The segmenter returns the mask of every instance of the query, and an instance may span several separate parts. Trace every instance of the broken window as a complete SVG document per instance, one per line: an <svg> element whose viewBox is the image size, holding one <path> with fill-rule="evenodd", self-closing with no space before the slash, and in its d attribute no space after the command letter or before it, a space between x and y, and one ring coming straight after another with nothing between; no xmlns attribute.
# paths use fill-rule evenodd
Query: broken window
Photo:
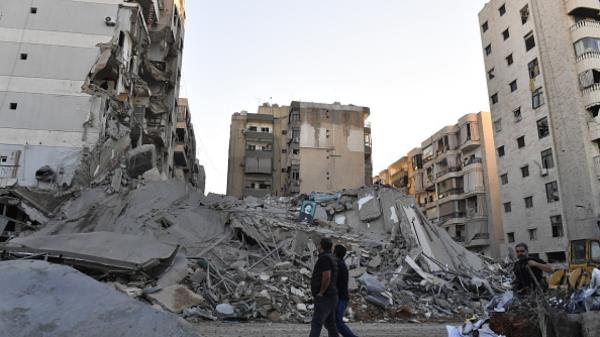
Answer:
<svg viewBox="0 0 600 337"><path fill-rule="evenodd" d="M505 58L508 66L512 65L514 62L513 55L512 53Z"/></svg>
<svg viewBox="0 0 600 337"><path fill-rule="evenodd" d="M495 69L493 68L491 69L487 72L488 76L489 81L490 80L494 78L495 78L495 74L494 73Z"/></svg>
<svg viewBox="0 0 600 337"><path fill-rule="evenodd" d="M532 31L528 34L524 37L524 38L526 49L526 51L528 51L534 48L536 44L535 43L535 39Z"/></svg>
<svg viewBox="0 0 600 337"><path fill-rule="evenodd" d="M556 181L552 181L554 182L547 183L546 186L546 192L548 204L549 203L555 202L560 200L559 195L558 185Z"/></svg>
<svg viewBox="0 0 600 337"><path fill-rule="evenodd" d="M503 204L505 213L511 213L512 211L512 207L511 202L507 202Z"/></svg>
<svg viewBox="0 0 600 337"><path fill-rule="evenodd" d="M11 102L9 105L11 110L16 110L18 105L16 102Z"/></svg>
<svg viewBox="0 0 600 337"><path fill-rule="evenodd" d="M529 77L530 79L534 79L536 77L540 74L538 59L537 58L529 62L528 67Z"/></svg>
<svg viewBox="0 0 600 337"><path fill-rule="evenodd" d="M517 90L518 88L517 84L517 80L513 80L515 81L512 81L509 85L511 92L513 92Z"/></svg>
<svg viewBox="0 0 600 337"><path fill-rule="evenodd" d="M423 166L422 155L420 154L413 156L412 161L412 165L414 170L419 170L423 168Z"/></svg>
<svg viewBox="0 0 600 337"><path fill-rule="evenodd" d="M502 119L497 119L499 120L494 121L494 124L493 122L495 132L498 133L502 131Z"/></svg>
<svg viewBox="0 0 600 337"><path fill-rule="evenodd" d="M543 89L541 86L534 91L532 93L532 108L535 109L539 108L540 107L544 104Z"/></svg>
<svg viewBox="0 0 600 337"><path fill-rule="evenodd" d="M296 127L295 126L292 130L292 139L294 143L299 143L300 139L300 128Z"/></svg>
<svg viewBox="0 0 600 337"><path fill-rule="evenodd" d="M524 197L525 207L527 209L529 209L534 207L533 201L533 197L526 197L525 199Z"/></svg>
<svg viewBox="0 0 600 337"><path fill-rule="evenodd" d="M498 102L498 94L496 93L497 94L493 94L490 98L492 104L497 104Z"/></svg>
<svg viewBox="0 0 600 337"><path fill-rule="evenodd" d="M549 134L549 128L547 116L537 121L537 125L538 135L540 139L547 137Z"/></svg>
<svg viewBox="0 0 600 337"><path fill-rule="evenodd" d="M485 32L489 29L489 26L488 21L486 21L482 24L481 28L482 26L482 31Z"/></svg>
<svg viewBox="0 0 600 337"><path fill-rule="evenodd" d="M526 146L525 141L525 136L520 136L522 137L517 138L517 142L518 148L522 148Z"/></svg>
<svg viewBox="0 0 600 337"><path fill-rule="evenodd" d="M528 165L521 167L521 169L522 177L525 178L529 176L530 174L529 170L529 166Z"/></svg>
<svg viewBox="0 0 600 337"><path fill-rule="evenodd" d="M489 45L485 47L485 52L486 56L489 56L492 52L492 47L490 43Z"/></svg>
<svg viewBox="0 0 600 337"><path fill-rule="evenodd" d="M538 240L537 239L537 229L535 228L531 229L528 229L529 236L529 240L532 241Z"/></svg>
<svg viewBox="0 0 600 337"><path fill-rule="evenodd" d="M598 69L591 69L585 71L579 75L580 89L585 89L590 87L594 85L595 84L599 84L600 82L600 70Z"/></svg>
<svg viewBox="0 0 600 337"><path fill-rule="evenodd" d="M520 10L520 13L522 24L528 23L527 22L529 18L529 9L528 5L526 5Z"/></svg>
<svg viewBox="0 0 600 337"><path fill-rule="evenodd" d="M507 235L507 241L510 243L514 243L515 241L515 233L513 232L508 232Z"/></svg>
<svg viewBox="0 0 600 337"><path fill-rule="evenodd" d="M600 39L596 38L589 37L585 37L585 38L578 40L574 45L577 58L587 53L591 53L600 52Z"/></svg>
<svg viewBox="0 0 600 337"><path fill-rule="evenodd" d="M549 169L554 168L554 164L553 157L552 149L548 149L542 152L541 151L541 155L542 167L545 169Z"/></svg>
<svg viewBox="0 0 600 337"><path fill-rule="evenodd" d="M502 32L503 39L506 40L510 37L509 28L508 28Z"/></svg>
<svg viewBox="0 0 600 337"><path fill-rule="evenodd" d="M502 16L506 14L506 7L504 3L498 10L501 17Z"/></svg>
<svg viewBox="0 0 600 337"><path fill-rule="evenodd" d="M509 182L508 178L508 174L506 173L500 176L502 186L503 185L507 185Z"/></svg>
<svg viewBox="0 0 600 337"><path fill-rule="evenodd" d="M497 152L499 157L503 157L505 154L505 150L504 146L500 146L499 148L498 146Z"/></svg>
<svg viewBox="0 0 600 337"><path fill-rule="evenodd" d="M522 118L521 108L520 107L514 110L513 109L513 114L515 122L519 122L523 119Z"/></svg>
<svg viewBox="0 0 600 337"><path fill-rule="evenodd" d="M561 215L557 215L555 216L551 216L550 219L552 230L552 237L556 238L557 237L563 237L564 235L562 220L562 216Z"/></svg>

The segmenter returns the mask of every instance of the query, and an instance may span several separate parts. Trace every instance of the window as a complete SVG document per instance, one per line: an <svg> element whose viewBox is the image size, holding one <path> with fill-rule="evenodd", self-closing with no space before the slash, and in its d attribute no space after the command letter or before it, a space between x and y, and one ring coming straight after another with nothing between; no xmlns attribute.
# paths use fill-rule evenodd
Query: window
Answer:
<svg viewBox="0 0 600 337"><path fill-rule="evenodd" d="M486 22L483 23L481 27L483 32L485 32L489 29L489 25L487 20Z"/></svg>
<svg viewBox="0 0 600 337"><path fill-rule="evenodd" d="M37 14L37 7L31 7L30 9L30 13L33 14Z"/></svg>
<svg viewBox="0 0 600 337"><path fill-rule="evenodd" d="M542 152L541 151L541 155L542 167L545 169L550 169L554 168L554 164L553 157L552 149L548 149Z"/></svg>
<svg viewBox="0 0 600 337"><path fill-rule="evenodd" d="M262 127L261 130L261 132L265 133L269 133L270 132L270 128L266 127Z"/></svg>
<svg viewBox="0 0 600 337"><path fill-rule="evenodd" d="M286 154L287 153L287 149L283 149L281 150L282 154Z"/></svg>
<svg viewBox="0 0 600 337"><path fill-rule="evenodd" d="M524 38L526 49L526 51L528 51L534 48L536 44L535 43L535 39L532 31L528 34L524 37Z"/></svg>
<svg viewBox="0 0 600 337"><path fill-rule="evenodd" d="M525 207L526 208L528 209L533 208L533 197L526 197L525 199L524 197Z"/></svg>
<svg viewBox="0 0 600 337"><path fill-rule="evenodd" d="M502 32L503 39L506 40L510 37L509 29L508 28Z"/></svg>
<svg viewBox="0 0 600 337"><path fill-rule="evenodd" d="M517 90L518 88L517 84L517 80L512 81L510 84L509 84L511 92L513 92Z"/></svg>
<svg viewBox="0 0 600 337"><path fill-rule="evenodd" d="M256 145L249 144L247 147L247 149L251 151L255 151L256 149Z"/></svg>
<svg viewBox="0 0 600 337"><path fill-rule="evenodd" d="M509 182L508 178L508 174L506 173L507 174L502 174L500 177L502 186L503 185L507 185Z"/></svg>
<svg viewBox="0 0 600 337"><path fill-rule="evenodd" d="M528 165L521 167L521 169L522 177L525 178L530 176L529 167L529 165Z"/></svg>
<svg viewBox="0 0 600 337"><path fill-rule="evenodd" d="M537 58L528 63L528 70L530 79L534 79L536 77L540 74L538 59Z"/></svg>
<svg viewBox="0 0 600 337"><path fill-rule="evenodd" d="M562 216L560 215L556 215L558 216L551 216L550 219L552 230L552 237L556 238L557 237L562 237L564 236L562 220Z"/></svg>
<svg viewBox="0 0 600 337"><path fill-rule="evenodd" d="M502 120L500 119L497 120L493 122L495 132L498 133L502 131Z"/></svg>
<svg viewBox="0 0 600 337"><path fill-rule="evenodd" d="M506 59L507 65L510 66L514 63L513 54L511 54L506 57Z"/></svg>
<svg viewBox="0 0 600 337"><path fill-rule="evenodd" d="M500 16L502 16L506 14L506 8L504 4L498 9Z"/></svg>
<svg viewBox="0 0 600 337"><path fill-rule="evenodd" d="M292 112L291 116L291 120L294 121L299 121L300 119L300 113L297 111L293 111L295 112Z"/></svg>
<svg viewBox="0 0 600 337"><path fill-rule="evenodd" d="M523 119L522 118L521 108L520 107L514 110L513 109L513 114L515 122L519 122Z"/></svg>
<svg viewBox="0 0 600 337"><path fill-rule="evenodd" d="M511 213L512 211L512 209L511 202L508 202L503 204L505 213Z"/></svg>
<svg viewBox="0 0 600 337"><path fill-rule="evenodd" d="M493 104L497 104L498 102L498 94L496 94L498 93L494 94L490 97L492 105Z"/></svg>
<svg viewBox="0 0 600 337"><path fill-rule="evenodd" d="M287 132L289 131L285 130L282 130L282 135L287 135Z"/></svg>
<svg viewBox="0 0 600 337"><path fill-rule="evenodd" d="M251 126L247 129L252 132L257 132L257 130L258 130L256 126Z"/></svg>
<svg viewBox="0 0 600 337"><path fill-rule="evenodd" d="M537 125L538 135L540 139L547 137L549 134L549 129L547 116L537 121Z"/></svg>
<svg viewBox="0 0 600 337"><path fill-rule="evenodd" d="M600 83L600 70L594 69L589 69L579 74L579 79L580 89L585 89L590 87L596 84Z"/></svg>
<svg viewBox="0 0 600 337"><path fill-rule="evenodd" d="M556 181L552 181L554 182L547 183L546 186L546 192L548 204L549 203L555 202L560 200L559 195L558 186Z"/></svg>
<svg viewBox="0 0 600 337"><path fill-rule="evenodd" d="M540 88L538 88L533 92L532 93L532 107L533 109L537 109L538 108L544 104L543 89L541 86Z"/></svg>
<svg viewBox="0 0 600 337"><path fill-rule="evenodd" d="M591 244L591 260L595 262L600 262L600 241L592 241Z"/></svg>
<svg viewBox="0 0 600 337"><path fill-rule="evenodd" d="M300 128L294 127L292 130L292 138L294 143L299 143L300 137Z"/></svg>
<svg viewBox="0 0 600 337"><path fill-rule="evenodd" d="M16 110L18 105L16 102L11 102L9 105L10 109L12 110Z"/></svg>
<svg viewBox="0 0 600 337"><path fill-rule="evenodd" d="M576 41L574 45L575 49L576 56L579 57L587 53L600 51L600 39L596 38L588 37Z"/></svg>
<svg viewBox="0 0 600 337"><path fill-rule="evenodd" d="M492 52L492 47L490 43L489 45L485 47L485 52L486 56L489 56Z"/></svg>
<svg viewBox="0 0 600 337"><path fill-rule="evenodd" d="M504 146L499 146L497 150L498 154L499 157L503 157L505 155L505 151Z"/></svg>
<svg viewBox="0 0 600 337"><path fill-rule="evenodd" d="M529 10L528 5L526 5L520 10L521 20L523 25L527 23L529 16Z"/></svg>
<svg viewBox="0 0 600 337"><path fill-rule="evenodd" d="M532 241L538 240L537 239L537 229L533 228L534 229L528 229L529 236L529 240Z"/></svg>
<svg viewBox="0 0 600 337"><path fill-rule="evenodd" d="M507 233L507 239L509 243L514 243L515 241L515 234L514 232L511 232Z"/></svg>
<svg viewBox="0 0 600 337"><path fill-rule="evenodd" d="M586 241L584 240L578 240L571 242L571 254L572 262L575 264L580 264L585 262L586 260Z"/></svg>
<svg viewBox="0 0 600 337"><path fill-rule="evenodd" d="M525 136L520 136L522 137L517 138L517 142L518 148L522 148L526 146L525 141Z"/></svg>
<svg viewBox="0 0 600 337"><path fill-rule="evenodd" d="M20 59L23 60L27 60L28 56L28 54L26 53L21 53L20 55Z"/></svg>
<svg viewBox="0 0 600 337"><path fill-rule="evenodd" d="M487 73L488 75L488 77L489 81L490 80L494 78L495 78L495 73L494 75L495 68L490 69Z"/></svg>
<svg viewBox="0 0 600 337"><path fill-rule="evenodd" d="M5 156L0 156L0 163L6 163L8 158Z"/></svg>

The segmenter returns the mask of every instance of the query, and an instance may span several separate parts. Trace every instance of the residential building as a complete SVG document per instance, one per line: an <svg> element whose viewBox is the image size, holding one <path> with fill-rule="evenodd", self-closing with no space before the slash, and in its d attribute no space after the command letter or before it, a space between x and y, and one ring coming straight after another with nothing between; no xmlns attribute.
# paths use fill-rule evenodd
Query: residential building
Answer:
<svg viewBox="0 0 600 337"><path fill-rule="evenodd" d="M600 2L588 0L493 0L485 5L479 16L491 110L494 123L497 159L497 175L501 181L500 189L503 206L504 232L509 249L519 242L528 243L531 253L552 261L565 261L568 241L598 236L600 205L600 99Z"/></svg>
<svg viewBox="0 0 600 337"><path fill-rule="evenodd" d="M191 115L188 100L187 98L179 98L177 102L177 111L175 127L176 127L174 143L174 148L173 165L175 168L175 178L188 182L203 192L205 188L205 172L203 167L196 158L196 142L194 130L191 120Z"/></svg>
<svg viewBox="0 0 600 337"><path fill-rule="evenodd" d="M445 127L421 143L420 147L411 150L407 155L388 167L379 177L381 182L400 188L405 188L408 194L414 195L425 216L433 223L445 228L455 240L462 243L466 248L494 257L500 256L499 248L502 244L503 236L500 209L501 205L496 173L496 160L491 118L491 114L487 112L481 112L474 114L468 114L459 119L457 124ZM380 178L387 175L388 183Z"/></svg>
<svg viewBox="0 0 600 337"><path fill-rule="evenodd" d="M261 197L266 195L285 196L301 193L338 191L347 188L357 188L371 183L372 175L370 126L364 122L369 115L369 109L350 105L292 102L290 106L280 106L276 104L263 104L255 114L244 112L233 114L230 129L228 176L227 194L238 197L253 196Z"/></svg>
<svg viewBox="0 0 600 337"><path fill-rule="evenodd" d="M175 177L175 123L179 90L184 33L185 9L182 0L90 1L55 0L37 1L3 0L0 4L0 53L3 61L0 65L0 186L18 185L48 189L66 188L76 183L84 184L101 181L125 164L128 175L136 178L151 170L163 179Z"/></svg>

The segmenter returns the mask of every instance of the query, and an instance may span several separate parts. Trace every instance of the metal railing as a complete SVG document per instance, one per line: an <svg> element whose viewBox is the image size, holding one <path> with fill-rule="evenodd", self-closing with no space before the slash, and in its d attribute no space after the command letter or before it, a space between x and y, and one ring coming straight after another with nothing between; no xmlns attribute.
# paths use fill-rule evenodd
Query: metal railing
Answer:
<svg viewBox="0 0 600 337"><path fill-rule="evenodd" d="M483 163L483 159L481 158L471 158L466 162L465 166L468 165L479 163Z"/></svg>
<svg viewBox="0 0 600 337"><path fill-rule="evenodd" d="M441 170L436 174L436 178L439 178L449 173L454 172L459 172L463 169L462 168L457 166L458 167L449 167Z"/></svg>
<svg viewBox="0 0 600 337"><path fill-rule="evenodd" d="M600 58L600 51L586 51L581 55L577 57L576 62L580 62L587 59L596 58Z"/></svg>
<svg viewBox="0 0 600 337"><path fill-rule="evenodd" d="M19 166L17 165L0 165L0 178L15 178L17 177L17 173Z"/></svg>
<svg viewBox="0 0 600 337"><path fill-rule="evenodd" d="M583 91L582 90L583 94L588 94L595 91L600 91L600 83L596 83L591 86L587 88L586 87Z"/></svg>

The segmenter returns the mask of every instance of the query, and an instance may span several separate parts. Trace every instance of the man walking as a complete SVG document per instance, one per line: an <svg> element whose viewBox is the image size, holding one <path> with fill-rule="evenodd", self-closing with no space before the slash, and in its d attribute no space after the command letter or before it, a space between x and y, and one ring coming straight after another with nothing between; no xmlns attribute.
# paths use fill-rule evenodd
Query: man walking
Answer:
<svg viewBox="0 0 600 337"><path fill-rule="evenodd" d="M319 256L314 267L311 279L311 290L314 300L314 310L309 337L319 337L323 326L327 329L329 337L339 337L335 322L335 315L338 298L338 293L336 288L337 278L337 264L331 252L333 245L332 241L328 238L324 238L320 241Z"/></svg>
<svg viewBox="0 0 600 337"><path fill-rule="evenodd" d="M349 283L349 272L344 260L347 250L343 245L336 245L334 249L334 254L337 259L338 275L337 283L338 295L338 303L336 313L336 324L338 332L344 337L357 337L344 322L343 319L349 300L348 281Z"/></svg>

